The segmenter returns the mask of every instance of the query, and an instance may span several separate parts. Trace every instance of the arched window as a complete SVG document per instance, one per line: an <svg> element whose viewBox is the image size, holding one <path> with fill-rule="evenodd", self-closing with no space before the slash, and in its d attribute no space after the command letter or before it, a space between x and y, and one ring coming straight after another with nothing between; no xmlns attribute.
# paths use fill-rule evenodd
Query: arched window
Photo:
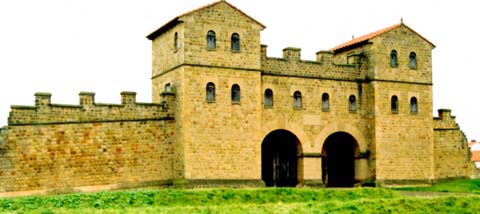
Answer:
<svg viewBox="0 0 480 214"><path fill-rule="evenodd" d="M349 98L349 111L351 112L355 112L356 110L356 97L354 95L350 95Z"/></svg>
<svg viewBox="0 0 480 214"><path fill-rule="evenodd" d="M411 52L409 56L409 67L412 69L416 69L417 67L416 55L415 52Z"/></svg>
<svg viewBox="0 0 480 214"><path fill-rule="evenodd" d="M233 86L232 84L231 92L231 96L232 102L238 103L239 101L240 103L240 88L238 84L234 84Z"/></svg>
<svg viewBox="0 0 480 214"><path fill-rule="evenodd" d="M329 95L327 93L323 93L322 96L322 111L329 111Z"/></svg>
<svg viewBox="0 0 480 214"><path fill-rule="evenodd" d="M215 32L210 30L209 32L208 30L207 37L207 48L210 49L215 49L216 47L216 37Z"/></svg>
<svg viewBox="0 0 480 214"><path fill-rule="evenodd" d="M178 34L179 33L175 32L174 37L174 48L176 51L179 47Z"/></svg>
<svg viewBox="0 0 480 214"><path fill-rule="evenodd" d="M273 106L273 91L270 89L266 89L264 95L264 107L269 108Z"/></svg>
<svg viewBox="0 0 480 214"><path fill-rule="evenodd" d="M414 114L418 113L418 105L417 98L415 97L411 97L410 102L410 111L413 115Z"/></svg>
<svg viewBox="0 0 480 214"><path fill-rule="evenodd" d="M398 113L398 106L399 108L398 97L395 95L394 94L391 98L391 109L392 113Z"/></svg>
<svg viewBox="0 0 480 214"><path fill-rule="evenodd" d="M165 92L171 92L171 83L167 83L165 86Z"/></svg>
<svg viewBox="0 0 480 214"><path fill-rule="evenodd" d="M215 87L214 83L210 82L209 82L206 87L206 98L207 102L215 102Z"/></svg>
<svg viewBox="0 0 480 214"><path fill-rule="evenodd" d="M392 50L390 56L390 64L392 68L396 68L398 65L398 61L397 52L396 50Z"/></svg>
<svg viewBox="0 0 480 214"><path fill-rule="evenodd" d="M240 50L240 38L239 34L235 33L233 33L231 37L231 50L234 52L239 52Z"/></svg>
<svg viewBox="0 0 480 214"><path fill-rule="evenodd" d="M295 91L293 95L294 101L294 108L297 109L301 109L302 107L302 96L300 91Z"/></svg>

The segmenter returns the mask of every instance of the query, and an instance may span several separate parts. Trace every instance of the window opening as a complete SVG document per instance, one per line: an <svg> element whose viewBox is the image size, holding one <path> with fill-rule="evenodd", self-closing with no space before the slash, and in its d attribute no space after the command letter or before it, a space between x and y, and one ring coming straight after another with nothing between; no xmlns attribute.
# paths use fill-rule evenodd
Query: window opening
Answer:
<svg viewBox="0 0 480 214"><path fill-rule="evenodd" d="M398 65L398 61L397 52L396 50L392 50L390 56L390 64L392 68L396 68Z"/></svg>
<svg viewBox="0 0 480 214"><path fill-rule="evenodd" d="M273 91L270 89L266 89L264 95L264 107L272 107L273 105Z"/></svg>
<svg viewBox="0 0 480 214"><path fill-rule="evenodd" d="M329 111L329 95L327 93L323 93L322 96L322 111Z"/></svg>
<svg viewBox="0 0 480 214"><path fill-rule="evenodd" d="M208 31L207 36L207 48L210 49L215 49L216 47L216 35L214 31Z"/></svg>
<svg viewBox="0 0 480 214"><path fill-rule="evenodd" d="M179 42L178 39L179 41L178 35L178 34L179 33L175 32L174 39L174 48L176 51L179 47Z"/></svg>
<svg viewBox="0 0 480 214"><path fill-rule="evenodd" d="M235 33L233 35L232 33L231 40L231 50L234 52L239 52L240 50L240 38L239 34Z"/></svg>
<svg viewBox="0 0 480 214"><path fill-rule="evenodd" d="M295 91L293 96L294 98L294 108L297 109L301 109L302 107L302 97L301 92L297 91Z"/></svg>
<svg viewBox="0 0 480 214"><path fill-rule="evenodd" d="M349 100L349 111L351 112L355 112L356 110L356 97L354 95L350 95Z"/></svg>
<svg viewBox="0 0 480 214"><path fill-rule="evenodd" d="M391 109L392 113L398 113L398 105L399 105L398 101L398 97L395 95L391 97Z"/></svg>
<svg viewBox="0 0 480 214"><path fill-rule="evenodd" d="M416 69L417 67L416 55L415 52L411 52L409 56L409 65L411 69Z"/></svg>
<svg viewBox="0 0 480 214"><path fill-rule="evenodd" d="M215 87L214 83L210 82L207 84L206 91L206 98L208 102L214 102L215 100Z"/></svg>
<svg viewBox="0 0 480 214"><path fill-rule="evenodd" d="M231 96L232 102L240 102L240 89L239 85L235 84L234 84L231 89Z"/></svg>
<svg viewBox="0 0 480 214"><path fill-rule="evenodd" d="M413 115L414 114L418 113L418 104L417 99L416 97L412 97L410 100L410 111Z"/></svg>

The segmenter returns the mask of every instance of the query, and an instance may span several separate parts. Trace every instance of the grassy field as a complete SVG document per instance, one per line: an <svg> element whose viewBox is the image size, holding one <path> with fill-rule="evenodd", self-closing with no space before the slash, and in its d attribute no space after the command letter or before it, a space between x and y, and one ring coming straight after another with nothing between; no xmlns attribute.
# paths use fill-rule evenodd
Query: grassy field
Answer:
<svg viewBox="0 0 480 214"><path fill-rule="evenodd" d="M203 189L191 190L171 189L103 192L88 194L73 194L53 196L44 196L9 198L0 199L0 213L36 213L40 214L63 213L214 213L478 213L480 209L480 180L462 180L449 182L439 183L431 187L419 188L386 189L382 188L323 189L299 188L228 189ZM419 191L426 192L431 191L465 193L461 195L443 194L439 196L434 194L424 197L414 197L404 196L401 191Z"/></svg>

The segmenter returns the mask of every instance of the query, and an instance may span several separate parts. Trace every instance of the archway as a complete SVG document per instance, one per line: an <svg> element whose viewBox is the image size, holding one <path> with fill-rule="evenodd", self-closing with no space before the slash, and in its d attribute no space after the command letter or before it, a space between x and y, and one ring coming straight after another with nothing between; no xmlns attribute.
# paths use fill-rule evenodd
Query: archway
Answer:
<svg viewBox="0 0 480 214"><path fill-rule="evenodd" d="M302 170L302 160L301 158L302 150L300 142L294 134L286 130L276 130L269 133L264 139L262 143L262 179L265 183L267 187L273 186L280 187L295 187L299 182L299 171Z"/></svg>
<svg viewBox="0 0 480 214"><path fill-rule="evenodd" d="M358 144L353 136L345 132L337 132L330 135L325 141L322 151L322 179L324 183L327 187L353 187L355 180L355 156L358 151Z"/></svg>

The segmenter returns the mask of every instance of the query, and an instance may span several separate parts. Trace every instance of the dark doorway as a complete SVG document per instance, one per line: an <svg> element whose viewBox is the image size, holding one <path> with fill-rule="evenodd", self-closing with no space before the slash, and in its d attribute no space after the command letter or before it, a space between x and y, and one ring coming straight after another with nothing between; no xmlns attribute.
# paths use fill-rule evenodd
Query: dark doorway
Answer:
<svg viewBox="0 0 480 214"><path fill-rule="evenodd" d="M290 132L285 130L275 130L266 136L262 143L262 179L265 183L267 187L275 186L278 187L295 187L298 183L298 166L299 161L297 158L301 152L300 142L296 136Z"/></svg>
<svg viewBox="0 0 480 214"><path fill-rule="evenodd" d="M354 162L355 156L355 150L357 147L357 143L353 136L347 133L343 132L338 132L329 136L326 140L323 146L322 155L322 179L324 183L327 187L351 187L354 185L355 173L355 166Z"/></svg>

